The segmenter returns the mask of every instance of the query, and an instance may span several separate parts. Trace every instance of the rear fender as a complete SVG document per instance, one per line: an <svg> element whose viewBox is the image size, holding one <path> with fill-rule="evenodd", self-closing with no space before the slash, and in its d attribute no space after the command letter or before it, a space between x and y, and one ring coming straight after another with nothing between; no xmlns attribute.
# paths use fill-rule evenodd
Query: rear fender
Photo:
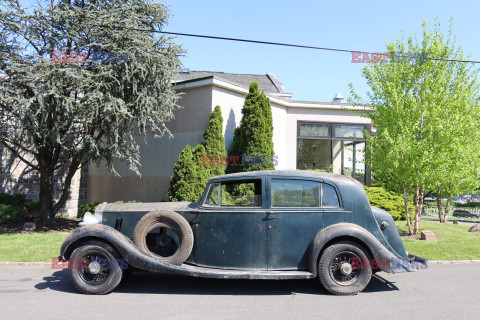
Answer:
<svg viewBox="0 0 480 320"><path fill-rule="evenodd" d="M378 262L381 259L387 259L390 263L381 270L390 273L413 271L401 266L400 262L405 260L395 255L386 248L369 232L364 228L355 224L347 223L339 223L327 227L318 232L311 245L309 261L309 271L316 275L317 271L318 259L325 248L338 241L347 240L356 242L363 246L368 251L371 259L377 259Z"/></svg>

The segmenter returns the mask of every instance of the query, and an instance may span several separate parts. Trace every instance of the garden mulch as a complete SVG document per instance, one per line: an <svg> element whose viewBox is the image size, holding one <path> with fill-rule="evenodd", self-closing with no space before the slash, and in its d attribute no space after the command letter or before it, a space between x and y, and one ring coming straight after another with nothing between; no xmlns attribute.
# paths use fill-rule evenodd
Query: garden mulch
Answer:
<svg viewBox="0 0 480 320"><path fill-rule="evenodd" d="M48 226L41 226L38 222L34 231L22 231L23 226L25 222L32 222L31 220L27 221L7 223L0 224L0 234L13 234L20 233L43 232L70 232L74 230L74 229L78 227L79 220L68 219L62 218L56 218L54 223Z"/></svg>

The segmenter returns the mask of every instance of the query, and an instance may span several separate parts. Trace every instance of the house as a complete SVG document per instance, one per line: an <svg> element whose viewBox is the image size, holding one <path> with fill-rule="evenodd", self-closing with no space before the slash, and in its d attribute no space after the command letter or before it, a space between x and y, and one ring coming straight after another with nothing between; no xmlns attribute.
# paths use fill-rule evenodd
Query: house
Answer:
<svg viewBox="0 0 480 320"><path fill-rule="evenodd" d="M221 108L224 124L225 143L227 151L232 141L234 131L241 121L243 103L251 82L257 82L270 100L272 109L274 150L277 159L276 169L315 169L326 170L354 177L366 185L370 185L370 175L364 164L364 155L365 141L363 134L364 129L370 130L370 120L358 114L359 108L345 102L339 93L331 102L300 101L292 100L292 94L284 91L284 86L275 74L258 75L186 70L178 75L174 83L175 90L182 94L178 104L182 107L174 112L175 120L167 124L173 136L156 137L152 134L145 138L139 135L136 139L140 146L141 158L140 177L119 162L115 167L120 176L116 176L103 167L91 165L75 175L72 184L70 197L60 214L76 217L78 205L85 203L135 200L145 202L167 200L167 193L171 176L179 154L187 144L194 146L200 143L211 112L218 104ZM13 159L0 145L2 164L0 175L1 181L0 192L14 193L18 192L25 193L33 199L38 197L38 176L17 159ZM60 194L56 187L55 198L59 198Z"/></svg>
<svg viewBox="0 0 480 320"><path fill-rule="evenodd" d="M284 86L275 74L258 75L186 70L178 75L174 84L175 89L182 94L179 104L183 107L175 111L175 120L167 125L173 134L173 138L168 137L156 138L152 135L147 137L145 143L142 136L137 138L141 147L142 165L140 169L141 177L124 167L117 169L121 176L114 176L104 168L90 166L88 181L88 202L127 200L150 201L167 200L167 193L171 176L179 154L187 144L194 146L200 143L211 112L218 104L221 108L224 121L224 137L227 151L232 141L234 130L239 124L242 116L241 112L250 82L258 82L260 90L264 91L271 102L274 132L273 131L274 149L277 160L276 169L323 169L346 175L353 176L365 184L370 185L370 176L363 163L365 143L362 130L370 130L370 120L355 113L356 107L344 102L342 95L336 95L332 102L297 101L291 99L292 94L284 91Z"/></svg>

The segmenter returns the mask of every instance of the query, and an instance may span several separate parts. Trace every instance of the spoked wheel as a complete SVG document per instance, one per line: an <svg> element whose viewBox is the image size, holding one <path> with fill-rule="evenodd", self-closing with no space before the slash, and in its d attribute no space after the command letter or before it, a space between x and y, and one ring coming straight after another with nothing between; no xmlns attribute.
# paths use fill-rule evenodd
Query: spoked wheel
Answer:
<svg viewBox="0 0 480 320"><path fill-rule="evenodd" d="M87 254L84 258L80 259L85 261L81 266L80 271L80 276L84 282L90 285L100 285L105 282L108 278L110 274L111 268L110 262L108 262L108 257L100 252L98 252L91 254Z"/></svg>
<svg viewBox="0 0 480 320"><path fill-rule="evenodd" d="M318 273L319 279L325 289L334 294L341 295L353 295L363 290L368 284L372 275L372 271L368 259L368 255L362 247L354 242L345 241L336 243L325 249L319 261L318 268ZM354 265L355 258L362 262L361 269Z"/></svg>
<svg viewBox="0 0 480 320"><path fill-rule="evenodd" d="M188 222L180 215L174 212L166 210L158 210L149 213L142 217L137 224L133 233L133 241L141 251L165 263L176 265L181 265L187 259L191 252L193 247L193 232Z"/></svg>
<svg viewBox="0 0 480 320"><path fill-rule="evenodd" d="M359 258L356 254L350 251L343 251L338 253L335 258L331 261L330 266L330 276L336 283L340 285L347 286L354 283L358 278L361 272L361 269L353 269L353 263L352 259Z"/></svg>
<svg viewBox="0 0 480 320"><path fill-rule="evenodd" d="M120 256L117 251L108 244L98 241L89 241L74 250L69 260L69 276L76 288L83 293L92 294L105 294L110 292L116 288L122 279L123 274L123 270L119 264Z"/></svg>

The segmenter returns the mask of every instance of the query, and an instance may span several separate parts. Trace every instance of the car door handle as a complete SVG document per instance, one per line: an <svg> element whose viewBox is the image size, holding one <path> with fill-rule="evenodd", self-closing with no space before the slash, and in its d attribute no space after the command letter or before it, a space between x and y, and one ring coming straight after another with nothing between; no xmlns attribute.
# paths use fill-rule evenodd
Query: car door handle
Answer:
<svg viewBox="0 0 480 320"><path fill-rule="evenodd" d="M277 219L275 216L271 216L272 213L268 212L266 212L266 217L262 218L262 221L274 220Z"/></svg>

